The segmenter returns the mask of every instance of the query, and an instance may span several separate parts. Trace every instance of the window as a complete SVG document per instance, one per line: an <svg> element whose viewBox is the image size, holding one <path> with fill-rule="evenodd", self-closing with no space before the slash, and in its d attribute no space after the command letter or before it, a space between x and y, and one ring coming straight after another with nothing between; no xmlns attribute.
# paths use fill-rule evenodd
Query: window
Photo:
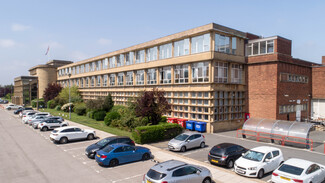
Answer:
<svg viewBox="0 0 325 183"><path fill-rule="evenodd" d="M85 72L89 72L89 64L85 64Z"/></svg>
<svg viewBox="0 0 325 183"><path fill-rule="evenodd" d="M125 65L132 65L134 60L134 52L128 52L130 53L126 53L125 58Z"/></svg>
<svg viewBox="0 0 325 183"><path fill-rule="evenodd" d="M273 157L277 157L279 155L279 151L272 151Z"/></svg>
<svg viewBox="0 0 325 183"><path fill-rule="evenodd" d="M102 61L100 60L101 61L97 61L96 64L96 69L97 71L101 70Z"/></svg>
<svg viewBox="0 0 325 183"><path fill-rule="evenodd" d="M188 55L189 53L189 38L186 39L174 42L174 57L182 56L184 55Z"/></svg>
<svg viewBox="0 0 325 183"><path fill-rule="evenodd" d="M91 87L94 87L95 83L95 76L92 76L91 79Z"/></svg>
<svg viewBox="0 0 325 183"><path fill-rule="evenodd" d="M216 83L227 83L228 75L228 64L226 63L220 62L216 62L215 65L215 74L214 72L215 76L214 79Z"/></svg>
<svg viewBox="0 0 325 183"><path fill-rule="evenodd" d="M171 83L171 67L162 67L164 68L160 68L160 83L163 84Z"/></svg>
<svg viewBox="0 0 325 183"><path fill-rule="evenodd" d="M138 50L140 51L136 51L135 54L135 63L144 63L144 55L145 51L143 50Z"/></svg>
<svg viewBox="0 0 325 183"><path fill-rule="evenodd" d="M192 82L208 82L209 80L209 63L207 62L201 62L197 63L193 63L192 66Z"/></svg>
<svg viewBox="0 0 325 183"><path fill-rule="evenodd" d="M97 87L100 87L101 85L101 76L97 76Z"/></svg>
<svg viewBox="0 0 325 183"><path fill-rule="evenodd" d="M148 69L147 74L147 84L156 84L157 83L157 79L156 72L157 69Z"/></svg>
<svg viewBox="0 0 325 183"><path fill-rule="evenodd" d="M191 54L199 53L203 52L210 51L210 34L208 33L200 36L192 37L191 40Z"/></svg>
<svg viewBox="0 0 325 183"><path fill-rule="evenodd" d="M129 72L127 72L126 75L126 85L133 85L133 72L131 71Z"/></svg>
<svg viewBox="0 0 325 183"><path fill-rule="evenodd" d="M236 37L232 37L232 54L236 54L237 46L237 38Z"/></svg>
<svg viewBox="0 0 325 183"><path fill-rule="evenodd" d="M95 62L91 62L93 63L90 63L90 72L95 71Z"/></svg>
<svg viewBox="0 0 325 183"><path fill-rule="evenodd" d="M103 61L103 69L107 69L108 67L108 58L105 58Z"/></svg>
<svg viewBox="0 0 325 183"><path fill-rule="evenodd" d="M107 85L108 75L104 75L103 78L103 86L106 87Z"/></svg>
<svg viewBox="0 0 325 183"><path fill-rule="evenodd" d="M215 34L215 51L220 52L226 53L230 53L230 38L227 36L222 35L218 34Z"/></svg>
<svg viewBox="0 0 325 183"><path fill-rule="evenodd" d="M159 59L164 59L171 58L172 56L172 43L167 43L169 44L166 44L159 46Z"/></svg>
<svg viewBox="0 0 325 183"><path fill-rule="evenodd" d="M174 82L177 83L188 83L188 66L187 64L185 65L179 65L175 66L174 73Z"/></svg>
<svg viewBox="0 0 325 183"><path fill-rule="evenodd" d="M84 83L83 80L85 79L81 78L81 87L84 87Z"/></svg>
<svg viewBox="0 0 325 183"><path fill-rule="evenodd" d="M116 66L116 57L114 56L115 57L110 57L109 60L109 68L115 68Z"/></svg>
<svg viewBox="0 0 325 183"><path fill-rule="evenodd" d="M236 83L241 84L242 82L242 65L236 64L232 64L231 73L231 81L232 83Z"/></svg>
<svg viewBox="0 0 325 183"><path fill-rule="evenodd" d="M252 42L247 44L246 47L246 54L247 56L256 55L272 53L274 53L274 40L262 40L258 42Z"/></svg>
<svg viewBox="0 0 325 183"><path fill-rule="evenodd" d="M117 79L118 85L121 85L119 86L124 85L124 73L118 73L118 75Z"/></svg>
<svg viewBox="0 0 325 183"><path fill-rule="evenodd" d="M109 81L111 86L114 86L115 84L115 80L116 74L110 74L110 79L109 77L110 81Z"/></svg>
<svg viewBox="0 0 325 183"><path fill-rule="evenodd" d="M72 67L72 75L75 75L75 67Z"/></svg>
<svg viewBox="0 0 325 183"><path fill-rule="evenodd" d="M76 66L76 74L79 74L80 67L78 66Z"/></svg>
<svg viewBox="0 0 325 183"><path fill-rule="evenodd" d="M152 61L157 60L157 46L151 48L148 48L146 51L146 61L148 62Z"/></svg>
<svg viewBox="0 0 325 183"><path fill-rule="evenodd" d="M84 73L84 65L81 65L80 73Z"/></svg>
<svg viewBox="0 0 325 183"><path fill-rule="evenodd" d="M124 54L120 54L119 56L116 56L117 60L116 59L117 65L117 67L123 66L124 64Z"/></svg>
<svg viewBox="0 0 325 183"><path fill-rule="evenodd" d="M137 71L136 72L136 84L139 85L143 85L144 83L144 70L139 70Z"/></svg>

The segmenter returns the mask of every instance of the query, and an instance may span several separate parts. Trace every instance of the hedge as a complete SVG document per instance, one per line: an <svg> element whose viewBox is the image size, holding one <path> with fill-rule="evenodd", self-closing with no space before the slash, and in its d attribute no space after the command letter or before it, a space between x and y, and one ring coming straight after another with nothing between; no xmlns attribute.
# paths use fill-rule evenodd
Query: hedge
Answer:
<svg viewBox="0 0 325 183"><path fill-rule="evenodd" d="M47 108L52 109L54 109L56 106L56 102L53 100L49 100L47 103Z"/></svg>
<svg viewBox="0 0 325 183"><path fill-rule="evenodd" d="M156 142L173 138L181 133L182 133L183 130L181 126L177 124L173 124L168 123L164 124L148 126L142 126L135 128L135 129L132 134L132 136L135 142L140 144Z"/></svg>
<svg viewBox="0 0 325 183"><path fill-rule="evenodd" d="M114 112L108 112L105 117L104 119L104 123L108 126L110 126L111 122L116 119L120 119L121 117L121 116L118 112L112 111Z"/></svg>
<svg viewBox="0 0 325 183"><path fill-rule="evenodd" d="M76 106L74 108L74 112L78 115L82 116L82 115L86 114L86 107L85 103L78 103L80 104L76 104Z"/></svg>
<svg viewBox="0 0 325 183"><path fill-rule="evenodd" d="M94 114L94 119L97 121L103 121L106 115L106 111L95 111Z"/></svg>

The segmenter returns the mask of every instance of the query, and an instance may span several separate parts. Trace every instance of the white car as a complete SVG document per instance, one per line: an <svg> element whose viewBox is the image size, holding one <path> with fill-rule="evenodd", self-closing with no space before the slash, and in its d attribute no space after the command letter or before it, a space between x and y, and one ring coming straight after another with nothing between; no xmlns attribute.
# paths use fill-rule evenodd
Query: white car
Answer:
<svg viewBox="0 0 325 183"><path fill-rule="evenodd" d="M68 122L63 122L56 119L45 119L40 122L39 121L38 128L42 131L49 131L47 130L57 128L61 127L64 127L69 125Z"/></svg>
<svg viewBox="0 0 325 183"><path fill-rule="evenodd" d="M33 118L34 116L37 112L35 111L31 111L33 112L28 112L23 116L22 121L23 123L27 124L28 120Z"/></svg>
<svg viewBox="0 0 325 183"><path fill-rule="evenodd" d="M96 136L96 132L92 130L82 129L81 129L78 127L72 126L68 126L70 127L64 127L58 128L52 131L50 137L50 138L52 141L62 143L60 144L66 143L69 141L75 140L79 140L84 139L91 140L95 138Z"/></svg>
<svg viewBox="0 0 325 183"><path fill-rule="evenodd" d="M5 108L8 110L10 110L15 109L15 110L20 108L24 108L21 106L19 106L14 104L10 104Z"/></svg>
<svg viewBox="0 0 325 183"><path fill-rule="evenodd" d="M263 177L265 173L271 172L281 165L282 164L284 160L283 155L280 149L278 148L266 146L261 146L252 149L248 151L244 154L238 159L236 161L234 167L235 172L238 174L250 177L256 177L261 178Z"/></svg>
<svg viewBox="0 0 325 183"><path fill-rule="evenodd" d="M277 183L284 183L288 182L289 183L293 182L320 183L324 181L325 181L325 169L324 165L322 165L312 162L305 160L294 158L292 158L286 161L272 173L272 182Z"/></svg>

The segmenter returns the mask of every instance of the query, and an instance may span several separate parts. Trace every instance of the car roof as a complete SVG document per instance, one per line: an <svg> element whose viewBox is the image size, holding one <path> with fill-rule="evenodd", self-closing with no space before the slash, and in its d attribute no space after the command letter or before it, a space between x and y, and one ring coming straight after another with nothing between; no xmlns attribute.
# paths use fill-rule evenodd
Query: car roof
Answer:
<svg viewBox="0 0 325 183"><path fill-rule="evenodd" d="M163 173L164 172L168 172L176 169L177 168L187 165L187 163L181 161L175 160L169 160L161 163L159 163L155 165L150 169L152 169L159 172Z"/></svg>
<svg viewBox="0 0 325 183"><path fill-rule="evenodd" d="M285 164L301 168L306 169L311 165L313 164L317 164L316 163L306 160L295 158L291 158L284 162L284 164Z"/></svg>
<svg viewBox="0 0 325 183"><path fill-rule="evenodd" d="M56 128L57 131L59 131L72 128L78 128L80 127L74 126L68 126L64 127ZM81 129L82 128L80 128L80 129Z"/></svg>
<svg viewBox="0 0 325 183"><path fill-rule="evenodd" d="M109 137L104 138L107 139L114 139L127 138L131 138L127 136L111 136Z"/></svg>
<svg viewBox="0 0 325 183"><path fill-rule="evenodd" d="M123 146L129 146L131 145L121 143L117 143L115 144L111 144L110 146L114 148L117 148Z"/></svg>
<svg viewBox="0 0 325 183"><path fill-rule="evenodd" d="M181 133L184 134L191 135L195 134L199 134L202 135L200 133L192 132L183 132L185 133Z"/></svg>
<svg viewBox="0 0 325 183"><path fill-rule="evenodd" d="M271 151L276 151L274 150L282 151L278 148L277 148L269 146L260 146L258 147L252 148L251 150L264 153Z"/></svg>
<svg viewBox="0 0 325 183"><path fill-rule="evenodd" d="M226 148L234 146L239 146L239 145L231 143L221 143L214 146L215 147L222 148Z"/></svg>

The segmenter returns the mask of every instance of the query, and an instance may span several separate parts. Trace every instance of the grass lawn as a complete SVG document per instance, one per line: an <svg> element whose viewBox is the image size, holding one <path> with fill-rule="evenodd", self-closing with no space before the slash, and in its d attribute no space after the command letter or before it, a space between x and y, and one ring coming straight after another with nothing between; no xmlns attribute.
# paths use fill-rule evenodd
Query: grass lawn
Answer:
<svg viewBox="0 0 325 183"><path fill-rule="evenodd" d="M131 132L124 131L119 129L110 127L105 125L103 121L97 121L93 119L91 119L85 116L80 116L74 113L71 113L71 121L87 126L100 130L113 134L121 136L127 136L131 137ZM40 109L40 111L49 112L54 116L61 116L65 119L69 120L69 114L68 112L58 111L54 109ZM61 115L64 114L64 116Z"/></svg>

